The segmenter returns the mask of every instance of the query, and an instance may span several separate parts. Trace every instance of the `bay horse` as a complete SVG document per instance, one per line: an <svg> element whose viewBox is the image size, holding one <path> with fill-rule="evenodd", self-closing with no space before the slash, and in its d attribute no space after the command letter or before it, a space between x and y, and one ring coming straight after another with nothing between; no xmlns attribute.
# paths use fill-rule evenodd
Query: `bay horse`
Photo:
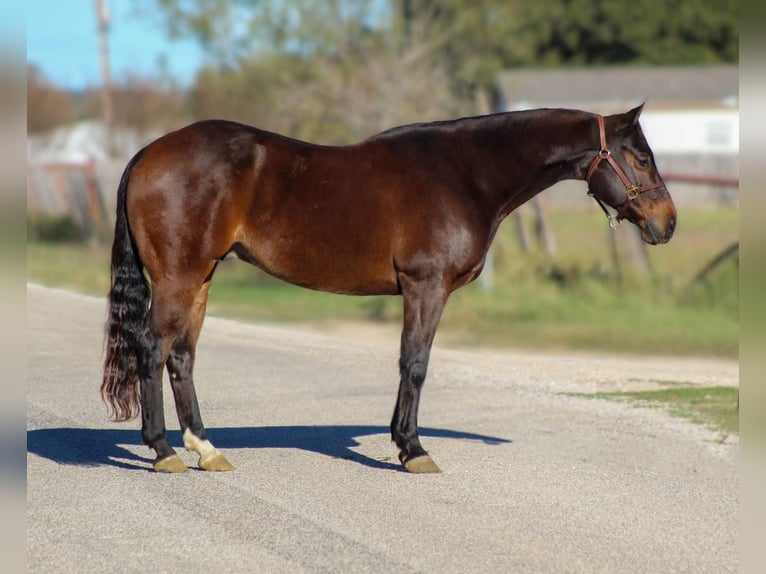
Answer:
<svg viewBox="0 0 766 574"><path fill-rule="evenodd" d="M402 464L409 473L440 472L419 441L417 414L436 328L450 293L478 278L498 226L509 213L541 191L564 179L587 180L589 192L609 216L612 227L624 219L638 225L647 244L665 243L673 236L677 213L639 124L642 105L625 113L603 116L577 110L540 109L397 127L350 146L318 146L226 120L201 121L162 136L138 152L127 165L119 184L106 333L106 354L101 394L116 421L127 421L141 414L143 442L156 452L155 472L180 472L188 469L167 441L162 398L163 369L167 367L185 447L200 454L199 468L220 472L234 468L206 437L193 382L195 350L205 314L207 295L217 264L230 253L289 283L316 290L355 295L402 295L403 303L399 390L390 428Z"/></svg>

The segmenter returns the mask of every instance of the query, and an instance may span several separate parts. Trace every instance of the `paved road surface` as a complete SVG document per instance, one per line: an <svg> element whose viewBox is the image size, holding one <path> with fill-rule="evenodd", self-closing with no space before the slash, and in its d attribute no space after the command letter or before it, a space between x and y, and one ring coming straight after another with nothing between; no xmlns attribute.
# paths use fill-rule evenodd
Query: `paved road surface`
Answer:
<svg viewBox="0 0 766 574"><path fill-rule="evenodd" d="M568 396L563 392L652 386L657 379L737 385L737 363L711 360L628 359L597 355L545 355L435 350L421 409L424 445L444 471L441 475L408 475L400 470L387 431L396 391L397 343L351 341L303 331L253 326L209 318L198 351L197 388L210 437L237 468L235 472L161 475L150 472L152 455L141 443L137 422L110 424L98 394L105 301L32 285L28 286L28 571L53 573L154 572L675 572L736 572L738 565L738 445L729 438L719 445L717 435L654 410ZM165 390L169 427L178 426ZM178 450L189 466L196 464L196 455ZM175 429L170 438L180 447L180 436Z"/></svg>

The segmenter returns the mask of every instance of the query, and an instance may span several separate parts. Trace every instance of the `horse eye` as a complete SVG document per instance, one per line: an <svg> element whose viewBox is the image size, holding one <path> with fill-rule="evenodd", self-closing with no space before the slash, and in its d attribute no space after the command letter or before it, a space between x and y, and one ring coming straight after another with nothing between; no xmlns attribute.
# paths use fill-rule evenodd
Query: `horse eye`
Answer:
<svg viewBox="0 0 766 574"><path fill-rule="evenodd" d="M649 159L643 158L637 158L637 160L638 164L642 167L649 167L650 162Z"/></svg>

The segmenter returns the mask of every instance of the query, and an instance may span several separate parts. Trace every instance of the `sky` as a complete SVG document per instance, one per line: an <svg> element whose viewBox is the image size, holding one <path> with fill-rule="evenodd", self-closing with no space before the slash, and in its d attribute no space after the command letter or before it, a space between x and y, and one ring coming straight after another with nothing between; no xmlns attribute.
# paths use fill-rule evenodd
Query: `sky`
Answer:
<svg viewBox="0 0 766 574"><path fill-rule="evenodd" d="M27 62L37 65L47 79L62 88L77 90L101 84L101 74L96 6L95 0L30 0L27 4ZM135 14L138 3L128 0L107 0L111 21L109 44L112 79L117 81L128 73L157 77L162 76L160 62L164 60L167 74L183 86L190 85L205 56L193 41L170 41L158 25Z"/></svg>

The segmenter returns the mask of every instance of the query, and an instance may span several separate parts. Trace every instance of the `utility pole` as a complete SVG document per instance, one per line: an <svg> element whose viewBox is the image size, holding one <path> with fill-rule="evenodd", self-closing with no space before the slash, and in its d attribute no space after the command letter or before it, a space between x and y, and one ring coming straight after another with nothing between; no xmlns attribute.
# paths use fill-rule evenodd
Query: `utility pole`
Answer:
<svg viewBox="0 0 766 574"><path fill-rule="evenodd" d="M102 119L104 127L104 133L106 153L110 158L113 154L114 148L112 136L113 116L113 109L111 85L108 42L109 18L108 10L103 0L95 0L98 19L98 26L102 79Z"/></svg>

